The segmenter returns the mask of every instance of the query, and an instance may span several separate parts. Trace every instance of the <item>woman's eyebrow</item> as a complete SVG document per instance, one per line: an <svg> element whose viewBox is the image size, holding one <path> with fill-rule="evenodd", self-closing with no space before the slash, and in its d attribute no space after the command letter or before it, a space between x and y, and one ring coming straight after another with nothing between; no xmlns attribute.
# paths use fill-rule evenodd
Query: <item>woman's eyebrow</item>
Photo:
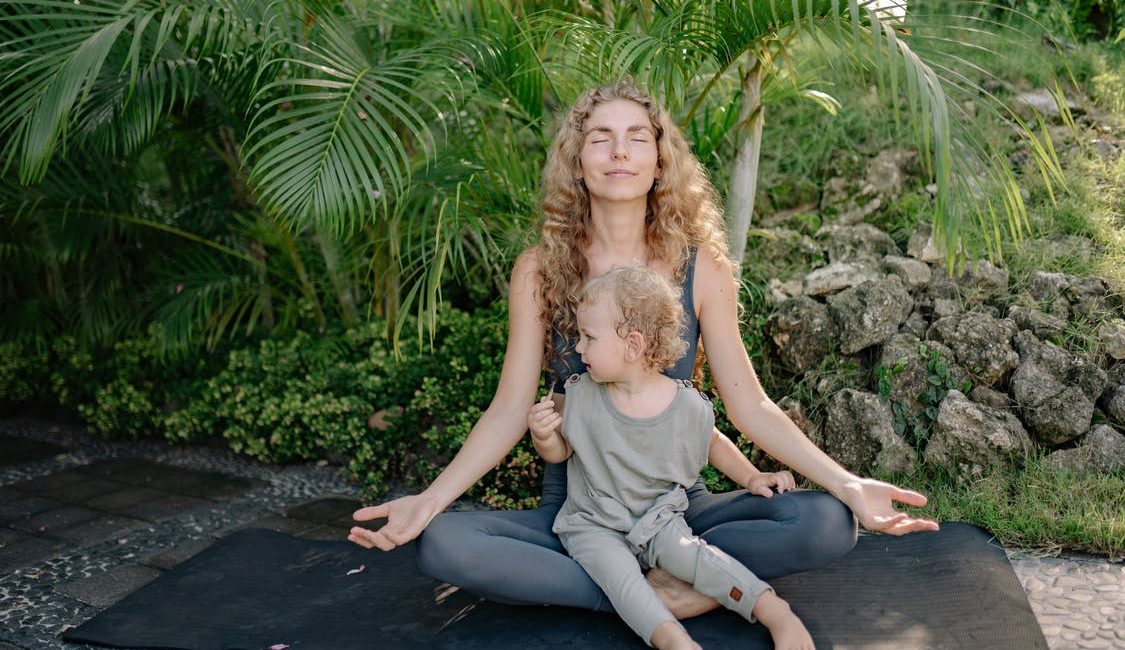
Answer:
<svg viewBox="0 0 1125 650"><path fill-rule="evenodd" d="M638 124L627 127L626 132L631 133L642 131L654 132L651 126ZM595 126L590 128L586 131L586 135L593 133L612 133L613 129L606 126Z"/></svg>

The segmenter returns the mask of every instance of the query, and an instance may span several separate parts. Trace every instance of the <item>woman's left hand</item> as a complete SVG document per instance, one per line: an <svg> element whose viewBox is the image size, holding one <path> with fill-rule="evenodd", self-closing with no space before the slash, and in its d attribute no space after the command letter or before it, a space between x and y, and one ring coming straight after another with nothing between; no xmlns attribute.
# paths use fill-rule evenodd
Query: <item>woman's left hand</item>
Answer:
<svg viewBox="0 0 1125 650"><path fill-rule="evenodd" d="M901 535L913 532L928 531L935 531L939 529L938 523L928 519L914 517L894 509L895 500L911 506L924 506L927 502L927 497L917 492L902 489L888 483L868 478L858 478L845 484L838 496L854 513L863 527L869 530L894 535Z"/></svg>

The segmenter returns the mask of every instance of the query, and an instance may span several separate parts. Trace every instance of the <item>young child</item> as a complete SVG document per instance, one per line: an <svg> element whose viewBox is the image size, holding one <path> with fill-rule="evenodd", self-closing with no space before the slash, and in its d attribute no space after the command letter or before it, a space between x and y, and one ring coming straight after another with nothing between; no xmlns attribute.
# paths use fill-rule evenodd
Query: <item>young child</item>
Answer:
<svg viewBox="0 0 1125 650"><path fill-rule="evenodd" d="M552 526L569 553L604 591L621 617L647 643L658 648L699 648L645 580L641 566L661 568L753 622L760 621L770 630L776 648L813 649L812 639L802 623L768 585L728 555L693 534L682 515L689 505L685 489L695 482L712 449L714 414L709 400L687 382L670 379L659 372L683 355L686 346L679 333L683 309L677 291L664 279L640 266L621 267L588 282L580 298L576 314L580 337L576 348L589 370L567 381L565 415L560 415L547 396L532 407L527 418L536 449L547 462L567 461L567 498ZM770 485L781 491L795 487L791 473L757 473L746 487L756 493L770 494Z"/></svg>

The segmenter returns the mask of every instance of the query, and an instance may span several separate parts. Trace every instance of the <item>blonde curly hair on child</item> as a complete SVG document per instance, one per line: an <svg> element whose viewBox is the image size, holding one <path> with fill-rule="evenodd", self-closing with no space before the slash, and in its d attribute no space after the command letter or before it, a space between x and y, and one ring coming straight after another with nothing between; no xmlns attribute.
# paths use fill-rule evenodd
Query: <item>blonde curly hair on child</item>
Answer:
<svg viewBox="0 0 1125 650"><path fill-rule="evenodd" d="M681 290L659 275L639 264L616 268L588 282L579 297L579 304L594 304L603 297L609 297L619 313L615 326L618 335L624 337L634 330L642 334L646 343L644 354L647 368L658 372L674 365L685 353L687 345L681 334L684 313Z"/></svg>

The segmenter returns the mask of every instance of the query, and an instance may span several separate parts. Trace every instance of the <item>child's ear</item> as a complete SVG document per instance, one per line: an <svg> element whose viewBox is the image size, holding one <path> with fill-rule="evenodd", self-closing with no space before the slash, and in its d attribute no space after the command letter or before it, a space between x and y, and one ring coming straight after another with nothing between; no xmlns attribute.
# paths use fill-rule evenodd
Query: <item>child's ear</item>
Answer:
<svg viewBox="0 0 1125 650"><path fill-rule="evenodd" d="M634 330L628 333L625 339L626 345L626 359L630 362L635 362L641 359L647 346L644 336L639 332Z"/></svg>

